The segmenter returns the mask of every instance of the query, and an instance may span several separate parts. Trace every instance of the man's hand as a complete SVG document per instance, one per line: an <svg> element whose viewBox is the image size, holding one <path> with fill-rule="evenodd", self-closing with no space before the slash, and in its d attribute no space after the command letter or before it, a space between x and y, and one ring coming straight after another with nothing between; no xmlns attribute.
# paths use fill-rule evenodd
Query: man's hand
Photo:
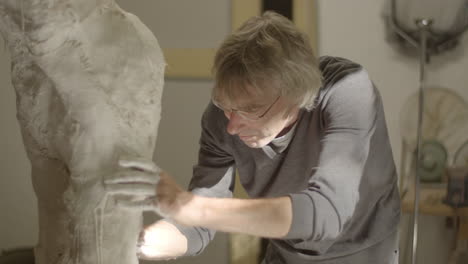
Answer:
<svg viewBox="0 0 468 264"><path fill-rule="evenodd" d="M172 219L181 224L188 226L197 226L214 229L219 231L245 233L258 236L276 238L284 237L288 232L292 223L292 205L291 200L288 196L274 198L256 199L242 199L222 198L202 197L183 190L174 182L168 174L160 170L152 161L142 160L124 160L119 162L120 169L115 178L105 181L107 190L114 195L119 205L133 209L145 211L154 211L164 217Z"/></svg>
<svg viewBox="0 0 468 264"><path fill-rule="evenodd" d="M115 197L117 205L123 207L133 210L150 211L154 211L162 216L177 219L180 214L181 207L191 199L192 194L182 190L168 174L160 170L152 161L141 159L132 159L119 160L119 166L116 172L111 179L105 180L105 187L108 192ZM172 259L185 254L187 247L187 238L171 223L161 220L147 227L141 232L139 240L137 244L137 251L139 259L156 260L163 260Z"/></svg>
<svg viewBox="0 0 468 264"><path fill-rule="evenodd" d="M193 198L192 194L183 190L168 174L158 168L152 161L140 159L133 159L131 160L120 160L118 171L114 177L105 181L106 189L111 195L114 195L118 205L124 207L131 209L145 211L154 211L164 217L172 218L177 221L183 217L181 208ZM180 222L184 223L183 218Z"/></svg>

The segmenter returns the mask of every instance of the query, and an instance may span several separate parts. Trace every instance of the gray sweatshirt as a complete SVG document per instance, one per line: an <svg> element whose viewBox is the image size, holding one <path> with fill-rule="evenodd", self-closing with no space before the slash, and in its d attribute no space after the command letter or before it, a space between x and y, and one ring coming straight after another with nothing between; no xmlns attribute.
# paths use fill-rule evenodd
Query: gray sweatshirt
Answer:
<svg viewBox="0 0 468 264"><path fill-rule="evenodd" d="M360 263L396 263L396 233L400 215L400 203L397 182L397 176L388 135L381 98L365 70L359 65L345 59L333 57L320 57L320 66L324 82L317 96L314 110L302 111L294 128L286 135L259 149L249 148L237 137L226 133L227 120L222 111L209 104L203 116L198 163L195 167L189 189L196 194L212 197L231 197L234 186L233 178L237 169L241 183L251 198L287 196L291 197L293 218L289 233L282 239L270 240L264 263ZM187 255L199 254L214 236L214 231L198 227L185 227L178 225L181 232L187 237L189 244Z"/></svg>

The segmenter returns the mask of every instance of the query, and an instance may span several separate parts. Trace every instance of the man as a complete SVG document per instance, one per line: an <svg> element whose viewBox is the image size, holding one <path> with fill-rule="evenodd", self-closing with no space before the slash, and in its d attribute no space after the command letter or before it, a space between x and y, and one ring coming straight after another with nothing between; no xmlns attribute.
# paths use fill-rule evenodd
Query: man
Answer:
<svg viewBox="0 0 468 264"><path fill-rule="evenodd" d="M152 162L135 160L121 161L122 176L106 182L112 193L141 196L139 201L119 201L124 206L157 211L167 218L146 228L139 246L142 258L160 259L199 254L213 237L214 230L252 234L270 239L264 263L385 263L397 263L397 229L400 213L397 177L387 132L381 98L364 69L357 64L341 58L323 57L317 61L306 39L289 20L272 12L266 12L263 16L251 18L237 31L226 39L217 53L214 64L215 82L211 102L203 115L199 157L189 188L190 192L183 191L165 172L161 172ZM239 174L241 183L252 199L231 199L235 169Z"/></svg>

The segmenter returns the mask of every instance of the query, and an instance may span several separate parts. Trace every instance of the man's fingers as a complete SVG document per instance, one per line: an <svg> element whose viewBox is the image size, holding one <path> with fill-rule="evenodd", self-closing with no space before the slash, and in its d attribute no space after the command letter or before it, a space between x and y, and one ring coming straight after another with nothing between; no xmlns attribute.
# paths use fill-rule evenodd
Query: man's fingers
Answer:
<svg viewBox="0 0 468 264"><path fill-rule="evenodd" d="M126 171L121 171L117 173L116 172L116 176L110 179L108 179L104 180L105 184L129 183L134 183L139 182L137 183L153 184L153 185L158 183L160 178L158 175L142 173L137 171L125 170Z"/></svg>
<svg viewBox="0 0 468 264"><path fill-rule="evenodd" d="M140 196L155 196L156 194L156 189L154 185L147 184L141 183L129 183L125 184L106 184L105 188L107 192L114 195L117 194L127 195Z"/></svg>
<svg viewBox="0 0 468 264"><path fill-rule="evenodd" d="M143 171L147 171L155 173L158 173L160 170L153 162L143 158L137 158L127 159L123 158L119 160L119 165L124 168L130 168L139 170Z"/></svg>

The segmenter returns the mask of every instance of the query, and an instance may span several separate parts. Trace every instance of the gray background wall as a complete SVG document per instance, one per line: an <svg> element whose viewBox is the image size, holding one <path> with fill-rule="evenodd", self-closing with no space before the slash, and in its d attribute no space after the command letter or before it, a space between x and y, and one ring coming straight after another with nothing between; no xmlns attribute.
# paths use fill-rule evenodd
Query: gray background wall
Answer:
<svg viewBox="0 0 468 264"><path fill-rule="evenodd" d="M341 56L358 61L365 66L382 93L392 145L397 163L400 156L399 111L408 95L418 90L418 59L404 56L385 41L383 21L380 16L384 0L357 0L353 1L331 0L318 0L319 54ZM9 71L9 55L0 41L0 249L34 244L37 238L37 212L29 174L30 166L25 154L15 114L15 94L10 82ZM179 0L142 0L138 1L120 0L122 7L136 14L151 28L158 38L162 47L184 48L193 47L216 47L229 30L229 0L199 0L195 1ZM173 173L179 183L185 186L188 182L191 174L191 168L196 159L199 131L199 120L205 105L208 101L212 81L180 80L167 80L163 98L163 117L161 123L155 156L161 166ZM468 35L465 33L457 50L434 58L428 68L428 84L441 85L455 90L468 100L468 57L467 53ZM445 228L443 217L421 217L420 250L420 263L438 264L445 263L453 232ZM182 263L227 263L228 250L226 235L219 235L214 243L199 257L173 262Z"/></svg>

